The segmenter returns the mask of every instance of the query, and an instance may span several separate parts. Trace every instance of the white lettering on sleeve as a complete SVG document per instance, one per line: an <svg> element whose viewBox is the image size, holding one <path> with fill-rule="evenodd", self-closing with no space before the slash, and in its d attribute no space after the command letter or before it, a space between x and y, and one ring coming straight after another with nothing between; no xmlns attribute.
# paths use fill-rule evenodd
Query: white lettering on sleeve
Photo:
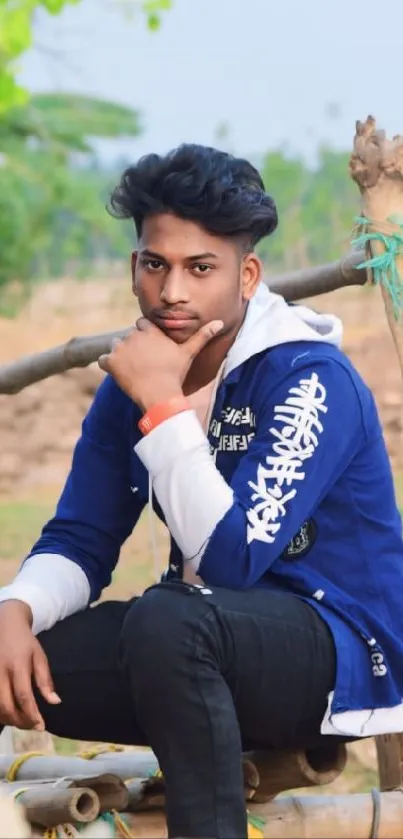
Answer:
<svg viewBox="0 0 403 839"><path fill-rule="evenodd" d="M290 388L288 396L283 405L275 406L274 422L282 423L281 428L271 427L270 432L275 439L272 448L274 452L265 458L265 463L258 466L256 482L248 482L252 492L251 500L253 505L247 512L248 525L247 532L248 544L255 540L272 544L281 526L281 519L285 517L287 502L293 499L297 493L296 483L304 480L303 462L313 456L318 445L319 437L323 430L319 415L327 413L326 398L326 389L320 382L317 373L312 373L308 379L301 379L298 386Z"/></svg>

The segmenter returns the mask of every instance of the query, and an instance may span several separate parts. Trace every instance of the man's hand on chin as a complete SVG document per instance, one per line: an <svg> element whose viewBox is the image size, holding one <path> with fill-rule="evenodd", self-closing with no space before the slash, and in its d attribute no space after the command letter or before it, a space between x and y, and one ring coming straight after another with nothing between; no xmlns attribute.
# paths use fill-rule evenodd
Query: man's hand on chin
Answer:
<svg viewBox="0 0 403 839"><path fill-rule="evenodd" d="M213 321L204 325L185 342L178 344L166 335L160 329L145 318L141 318L136 324L137 328L125 339L115 341L111 353L101 356L98 361L100 368L111 374L122 390L145 412L154 405L182 395L182 387L193 360L207 344L223 327L222 321Z"/></svg>

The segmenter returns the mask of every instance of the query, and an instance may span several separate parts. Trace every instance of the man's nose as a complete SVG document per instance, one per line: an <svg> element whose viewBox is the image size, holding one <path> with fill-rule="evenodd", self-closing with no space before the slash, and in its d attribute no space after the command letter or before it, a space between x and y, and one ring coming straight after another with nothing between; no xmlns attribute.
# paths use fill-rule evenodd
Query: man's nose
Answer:
<svg viewBox="0 0 403 839"><path fill-rule="evenodd" d="M187 285L186 276L183 270L177 269L173 269L166 275L164 284L161 290L161 300L168 305L174 305L180 303L185 303L189 302L188 283Z"/></svg>

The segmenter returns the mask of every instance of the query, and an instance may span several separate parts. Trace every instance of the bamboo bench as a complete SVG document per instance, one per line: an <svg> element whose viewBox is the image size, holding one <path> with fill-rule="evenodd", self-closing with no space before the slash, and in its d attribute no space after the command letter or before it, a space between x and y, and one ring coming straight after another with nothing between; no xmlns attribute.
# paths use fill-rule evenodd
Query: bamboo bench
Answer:
<svg viewBox="0 0 403 839"><path fill-rule="evenodd" d="M342 795L312 795L313 788L332 783L344 770L347 760L347 746L335 742L307 751L259 751L244 753L243 764L245 800L250 820L249 836L273 839L337 839L341 837L348 839L401 839L403 835L403 735L393 734L376 738L378 762L379 787L367 793ZM124 749L120 747L103 747L79 756L30 753L0 755L0 791L18 798L33 829L32 836L43 836L44 827L50 829L67 822L84 824L96 820L100 813L129 813L130 830L116 815L116 835L158 839L166 836L165 808L165 786L154 755L147 749ZM303 789L310 794L296 795L294 791ZM279 793L292 793L278 798Z"/></svg>

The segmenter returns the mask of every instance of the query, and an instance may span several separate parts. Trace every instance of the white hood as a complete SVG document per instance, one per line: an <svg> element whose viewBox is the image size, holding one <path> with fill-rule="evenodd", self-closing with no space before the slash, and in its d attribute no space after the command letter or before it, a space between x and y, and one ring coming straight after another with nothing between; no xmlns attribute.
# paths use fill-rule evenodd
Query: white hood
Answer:
<svg viewBox="0 0 403 839"><path fill-rule="evenodd" d="M341 346L343 328L341 320L333 315L320 314L304 306L289 306L283 297L270 291L265 284L260 283L256 293L250 302L243 325L236 339L228 354L224 370L224 377L248 359L262 351L279 345L297 341L314 341L327 343L339 347Z"/></svg>

